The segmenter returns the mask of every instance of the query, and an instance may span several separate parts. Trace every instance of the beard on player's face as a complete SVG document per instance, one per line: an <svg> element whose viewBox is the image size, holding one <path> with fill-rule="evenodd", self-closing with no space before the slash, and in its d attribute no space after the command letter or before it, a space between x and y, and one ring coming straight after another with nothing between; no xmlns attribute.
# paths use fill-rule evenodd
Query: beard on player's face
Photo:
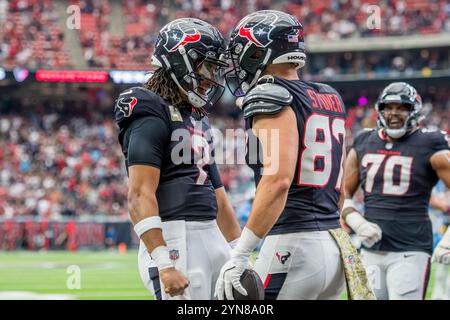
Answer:
<svg viewBox="0 0 450 320"><path fill-rule="evenodd" d="M403 127L406 120L406 118L395 115L393 116L391 116L386 119L386 122L389 128L394 129L398 129Z"/></svg>
<svg viewBox="0 0 450 320"><path fill-rule="evenodd" d="M403 127L408 118L409 114L411 110L411 106L403 104L391 103L393 104L388 104L384 107L383 112L383 116L385 120L387 126L391 129L399 129Z"/></svg>

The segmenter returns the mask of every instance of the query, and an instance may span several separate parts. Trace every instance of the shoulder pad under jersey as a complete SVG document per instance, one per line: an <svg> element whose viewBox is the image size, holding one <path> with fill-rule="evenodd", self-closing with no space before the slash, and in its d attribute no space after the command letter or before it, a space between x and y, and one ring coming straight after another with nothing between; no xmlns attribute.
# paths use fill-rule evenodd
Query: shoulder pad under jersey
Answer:
<svg viewBox="0 0 450 320"><path fill-rule="evenodd" d="M272 115L280 112L282 108L291 104L293 99L292 95L287 89L280 85L272 83L263 83L256 86L248 92L243 101L244 118L246 119L255 115L262 114Z"/></svg>
<svg viewBox="0 0 450 320"><path fill-rule="evenodd" d="M364 128L364 129L357 133L355 137L353 145L354 147L359 145L362 144L366 143L366 139L373 133L375 132L376 134L376 129L374 128Z"/></svg>
<svg viewBox="0 0 450 320"><path fill-rule="evenodd" d="M435 129L424 128L420 129L422 134L424 135L425 139L423 139L425 146L423 147L428 147L432 149L433 150L450 150L450 137L447 133L447 132L436 129Z"/></svg>

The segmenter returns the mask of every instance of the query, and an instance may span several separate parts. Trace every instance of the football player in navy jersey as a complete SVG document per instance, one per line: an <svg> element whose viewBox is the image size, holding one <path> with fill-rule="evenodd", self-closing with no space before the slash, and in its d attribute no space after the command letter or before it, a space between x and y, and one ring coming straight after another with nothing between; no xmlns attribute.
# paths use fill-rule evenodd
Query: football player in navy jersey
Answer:
<svg viewBox="0 0 450 320"><path fill-rule="evenodd" d="M378 299L424 299L426 291L430 268L430 257L432 253L432 228L428 213L428 205L432 188L440 178L450 188L450 154L448 137L444 132L421 129L417 126L422 119L422 100L415 88L404 82L395 82L387 86L382 92L375 106L378 116L378 128L364 131L357 136L346 160L345 193L346 200L343 207L342 216L346 223L356 234L363 244L361 255L373 288ZM356 211L352 198L360 184L364 192L364 215ZM435 259L440 261L443 256L449 253L449 241L445 237L435 251Z"/></svg>
<svg viewBox="0 0 450 320"><path fill-rule="evenodd" d="M240 227L225 193L215 162L210 127L204 108L213 104L223 86L223 70L227 65L223 58L225 47L224 41L218 30L207 23L197 19L184 18L173 21L160 30L151 62L156 69L149 81L142 87L135 87L120 93L115 105L115 117L120 129L119 139L125 159L129 180L128 206L134 229L141 240L138 259L140 275L146 287L158 299L182 298L201 299L212 299L215 283L222 265L229 257L231 249L230 244L240 236Z"/></svg>
<svg viewBox="0 0 450 320"><path fill-rule="evenodd" d="M298 69L304 66L306 58L301 24L294 16L278 11L268 10L253 13L242 19L232 33L229 48L233 69L226 74L226 82L235 96L244 96L242 106L246 128L249 132L247 162L254 171L257 189L250 215L230 259L223 267L216 285L216 296L220 299L232 299L232 288L245 295L246 291L240 283L240 276L247 267L250 255L261 239L267 235L256 260L254 268L264 282L266 299L338 299L344 285L344 274L338 246L328 231L340 228L339 211L340 190L343 175L344 123L346 113L343 101L335 89L325 84L302 81L298 76ZM262 150L262 160L258 156L258 150ZM279 152L268 152L278 148ZM258 148L251 144L256 141Z"/></svg>

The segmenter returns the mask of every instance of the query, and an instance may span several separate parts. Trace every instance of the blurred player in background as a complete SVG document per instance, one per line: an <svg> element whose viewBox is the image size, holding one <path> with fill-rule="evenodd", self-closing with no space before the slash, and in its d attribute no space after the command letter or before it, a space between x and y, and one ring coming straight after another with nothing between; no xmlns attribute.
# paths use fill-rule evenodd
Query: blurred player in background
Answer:
<svg viewBox="0 0 450 320"><path fill-rule="evenodd" d="M429 213L432 224L433 234L433 248L436 250L432 261L436 260L439 249L437 250L438 245L442 247L445 242L440 243L449 225L450 204L447 199L445 184L440 180L432 191L432 195L430 199L430 204ZM435 280L431 297L434 300L450 300L450 266L441 263L435 264ZM448 248L447 251L450 255L450 251ZM444 255L440 255L441 258Z"/></svg>
<svg viewBox="0 0 450 320"><path fill-rule="evenodd" d="M344 126L345 108L340 95L331 87L324 84L301 81L298 76L298 69L304 66L306 57L301 23L293 16L282 12L269 10L255 12L242 19L232 33L229 48L234 69L226 75L227 82L235 96L245 95L242 106L249 135L247 162L254 170L257 187L251 213L230 259L224 266L216 285L216 294L219 299L232 299L232 286L245 296L246 292L239 280L248 263L249 256L262 238L267 235L254 267L264 283L266 299L338 299L344 287L344 277L339 248L327 230L339 228L339 205L345 130ZM257 152L252 153L251 141L255 141L263 151L263 159L257 159ZM269 154L275 145L279 146L279 154ZM279 139L270 139L274 132L279 132Z"/></svg>
<svg viewBox="0 0 450 320"><path fill-rule="evenodd" d="M171 22L160 31L152 60L156 70L144 87L135 87L121 93L116 102L115 111L116 119L120 128L119 139L126 162L129 178L128 206L135 231L141 239L138 263L141 276L146 287L160 300L182 295L186 298L199 299L211 299L220 268L229 257L231 249L229 243L240 236L240 228L224 190L213 156L212 140L205 108L213 103L223 88L223 70L226 65L222 57L225 49L224 40L217 29L199 19L183 18Z"/></svg>
<svg viewBox="0 0 450 320"><path fill-rule="evenodd" d="M342 216L346 223L356 234L363 244L361 255L376 295L378 299L424 299L428 282L433 241L431 224L428 214L428 205L432 189L440 177L448 188L450 184L450 154L448 138L444 132L421 129L417 126L422 119L422 100L415 88L405 82L396 82L389 85L383 90L375 106L378 116L379 128L366 130L357 136L346 160L345 199ZM352 198L360 184L364 192L365 212L364 216L356 210Z"/></svg>

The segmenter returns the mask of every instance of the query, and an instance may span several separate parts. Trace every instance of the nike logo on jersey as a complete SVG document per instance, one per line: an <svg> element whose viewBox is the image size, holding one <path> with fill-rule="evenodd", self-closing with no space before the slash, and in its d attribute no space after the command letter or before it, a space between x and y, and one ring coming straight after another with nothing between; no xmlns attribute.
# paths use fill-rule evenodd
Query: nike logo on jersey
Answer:
<svg viewBox="0 0 450 320"><path fill-rule="evenodd" d="M130 94L134 91L131 89L127 91L121 93L120 95Z"/></svg>

